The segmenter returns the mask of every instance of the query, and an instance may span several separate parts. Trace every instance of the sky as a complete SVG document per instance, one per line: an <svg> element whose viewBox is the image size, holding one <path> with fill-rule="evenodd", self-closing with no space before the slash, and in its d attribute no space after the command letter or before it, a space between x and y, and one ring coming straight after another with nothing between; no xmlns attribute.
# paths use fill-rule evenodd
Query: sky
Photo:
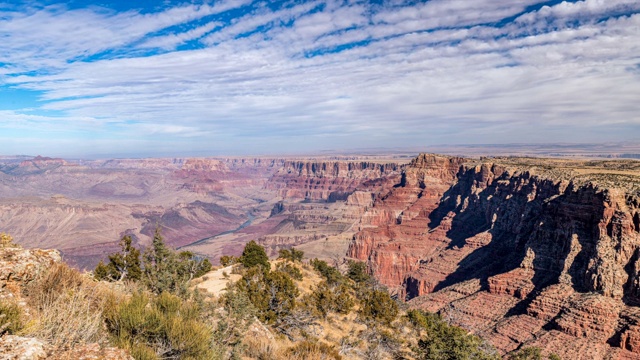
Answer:
<svg viewBox="0 0 640 360"><path fill-rule="evenodd" d="M28 154L65 157L280 154L383 148L425 147L442 144L581 143L640 141L640 0L543 1L539 0L319 1L267 1L233 0L187 2L138 0L0 1L0 155Z"/></svg>

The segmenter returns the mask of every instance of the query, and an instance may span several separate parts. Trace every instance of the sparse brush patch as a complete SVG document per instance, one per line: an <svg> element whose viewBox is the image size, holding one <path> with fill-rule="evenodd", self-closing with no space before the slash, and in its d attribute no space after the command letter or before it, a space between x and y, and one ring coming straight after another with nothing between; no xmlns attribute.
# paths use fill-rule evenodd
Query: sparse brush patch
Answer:
<svg viewBox="0 0 640 360"><path fill-rule="evenodd" d="M251 359L262 360L280 360L291 359L288 357L286 357L281 354L274 342L267 339L259 338L251 336L245 339L242 346L243 350L243 355Z"/></svg>
<svg viewBox="0 0 640 360"><path fill-rule="evenodd" d="M339 270L334 267L328 265L326 261L321 260L317 259L312 259L310 263L317 272L326 279L329 284L335 284L340 282L344 280L344 276L340 272Z"/></svg>
<svg viewBox="0 0 640 360"><path fill-rule="evenodd" d="M297 343L298 344L286 350L286 356L291 359L310 360L327 360L331 359L336 360L342 360L342 356L340 355L338 350L334 347L318 341L305 340Z"/></svg>
<svg viewBox="0 0 640 360"><path fill-rule="evenodd" d="M279 254L278 259L284 259L288 261L295 262L301 262L304 256L304 252L300 250L294 249L296 248L293 248L289 249L283 249L279 250Z"/></svg>
<svg viewBox="0 0 640 360"><path fill-rule="evenodd" d="M101 341L105 339L102 321L102 310L94 290L88 287L83 287L61 294L56 298L51 299L39 308L39 320L31 334L36 337L47 341L56 348L72 348L76 345Z"/></svg>
<svg viewBox="0 0 640 360"><path fill-rule="evenodd" d="M287 274L292 278L297 281L301 281L303 278L302 272L295 266L291 264L287 263L279 263L276 268L276 270L283 272Z"/></svg>
<svg viewBox="0 0 640 360"><path fill-rule="evenodd" d="M225 311L220 315L214 335L215 341L223 346L235 348L241 343L245 333L254 320L257 312L250 300L245 293L237 290L231 286L221 298L220 301Z"/></svg>
<svg viewBox="0 0 640 360"><path fill-rule="evenodd" d="M14 302L10 300L4 299L0 299L0 336L6 333L11 334L16 334L24 328L24 314L22 309L19 305Z"/></svg>
<svg viewBox="0 0 640 360"><path fill-rule="evenodd" d="M226 255L222 255L220 258L220 262L221 266L226 267L234 264L239 263L240 259L239 257Z"/></svg>
<svg viewBox="0 0 640 360"><path fill-rule="evenodd" d="M106 324L117 345L131 350L132 354L137 360L154 358L149 349L153 351L158 359L221 359L221 353L213 341L213 330L200 318L201 310L196 302L184 300L177 296L165 292L156 296L142 292L133 294L129 299L119 302L115 299L110 299L105 314Z"/></svg>
<svg viewBox="0 0 640 360"><path fill-rule="evenodd" d="M0 233L0 247L19 247L19 245L18 245L13 242L13 240L12 236L3 232L4 233Z"/></svg>
<svg viewBox="0 0 640 360"><path fill-rule="evenodd" d="M53 300L66 291L77 289L85 285L89 282L79 271L70 267L64 263L54 263L47 271L43 273L33 282L29 284L25 290L25 294L29 297L32 302L36 300L35 306L43 305L41 302L47 303Z"/></svg>
<svg viewBox="0 0 640 360"><path fill-rule="evenodd" d="M38 317L37 323L28 331L30 335L46 340L55 347L63 348L72 348L77 345L92 342L99 342L106 338L102 322L102 313L105 295L110 290L84 276L76 270L63 263L54 265L46 272L26 287L25 292L28 296L29 305L36 310Z"/></svg>

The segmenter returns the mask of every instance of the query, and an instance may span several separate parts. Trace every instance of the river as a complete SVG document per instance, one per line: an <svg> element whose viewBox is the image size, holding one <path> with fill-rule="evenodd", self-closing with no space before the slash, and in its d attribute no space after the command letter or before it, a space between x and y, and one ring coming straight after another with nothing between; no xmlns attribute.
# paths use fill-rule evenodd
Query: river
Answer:
<svg viewBox="0 0 640 360"><path fill-rule="evenodd" d="M247 213L248 220L243 223L237 228L235 229L222 232L213 236L201 239L189 244L178 247L177 250L190 246L192 246L202 244L221 236L237 232L238 231L243 229L251 224L256 217L252 214L251 213Z"/></svg>

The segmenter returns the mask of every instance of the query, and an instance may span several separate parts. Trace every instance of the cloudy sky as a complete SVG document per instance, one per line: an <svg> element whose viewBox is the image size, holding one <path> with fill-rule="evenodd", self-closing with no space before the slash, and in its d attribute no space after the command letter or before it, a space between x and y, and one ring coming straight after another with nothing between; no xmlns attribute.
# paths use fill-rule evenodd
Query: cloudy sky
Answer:
<svg viewBox="0 0 640 360"><path fill-rule="evenodd" d="M425 147L438 144L459 144L638 141L640 137L640 0L543 1L539 0L319 1L268 1L230 0L193 2L109 0L56 2L0 1L0 155L19 154L77 157L106 156L200 155L290 153L371 148Z"/></svg>

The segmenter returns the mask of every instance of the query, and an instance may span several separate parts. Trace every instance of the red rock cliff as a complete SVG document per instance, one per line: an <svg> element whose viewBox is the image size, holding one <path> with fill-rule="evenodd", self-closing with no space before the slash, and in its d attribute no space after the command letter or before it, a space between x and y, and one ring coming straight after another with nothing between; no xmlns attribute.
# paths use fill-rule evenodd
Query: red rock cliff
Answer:
<svg viewBox="0 0 640 360"><path fill-rule="evenodd" d="M347 256L367 261L371 272L381 281L411 301L412 306L440 312L454 322L488 338L504 353L522 345L542 347L544 353L557 352L564 358L596 358L634 356L631 352L640 352L640 283L640 193L622 187L598 185L592 182L579 181L548 171L531 171L525 167L492 163L464 163L463 159L421 155L406 168L399 185L375 201L373 206L364 216L365 227L354 237Z"/></svg>
<svg viewBox="0 0 640 360"><path fill-rule="evenodd" d="M368 189L381 186L390 176L398 176L401 165L394 163L384 163L348 161L286 161L280 170L275 173L266 184L267 189L277 190L279 195L284 198L293 198L311 200L346 200L349 195L356 190L362 188Z"/></svg>

